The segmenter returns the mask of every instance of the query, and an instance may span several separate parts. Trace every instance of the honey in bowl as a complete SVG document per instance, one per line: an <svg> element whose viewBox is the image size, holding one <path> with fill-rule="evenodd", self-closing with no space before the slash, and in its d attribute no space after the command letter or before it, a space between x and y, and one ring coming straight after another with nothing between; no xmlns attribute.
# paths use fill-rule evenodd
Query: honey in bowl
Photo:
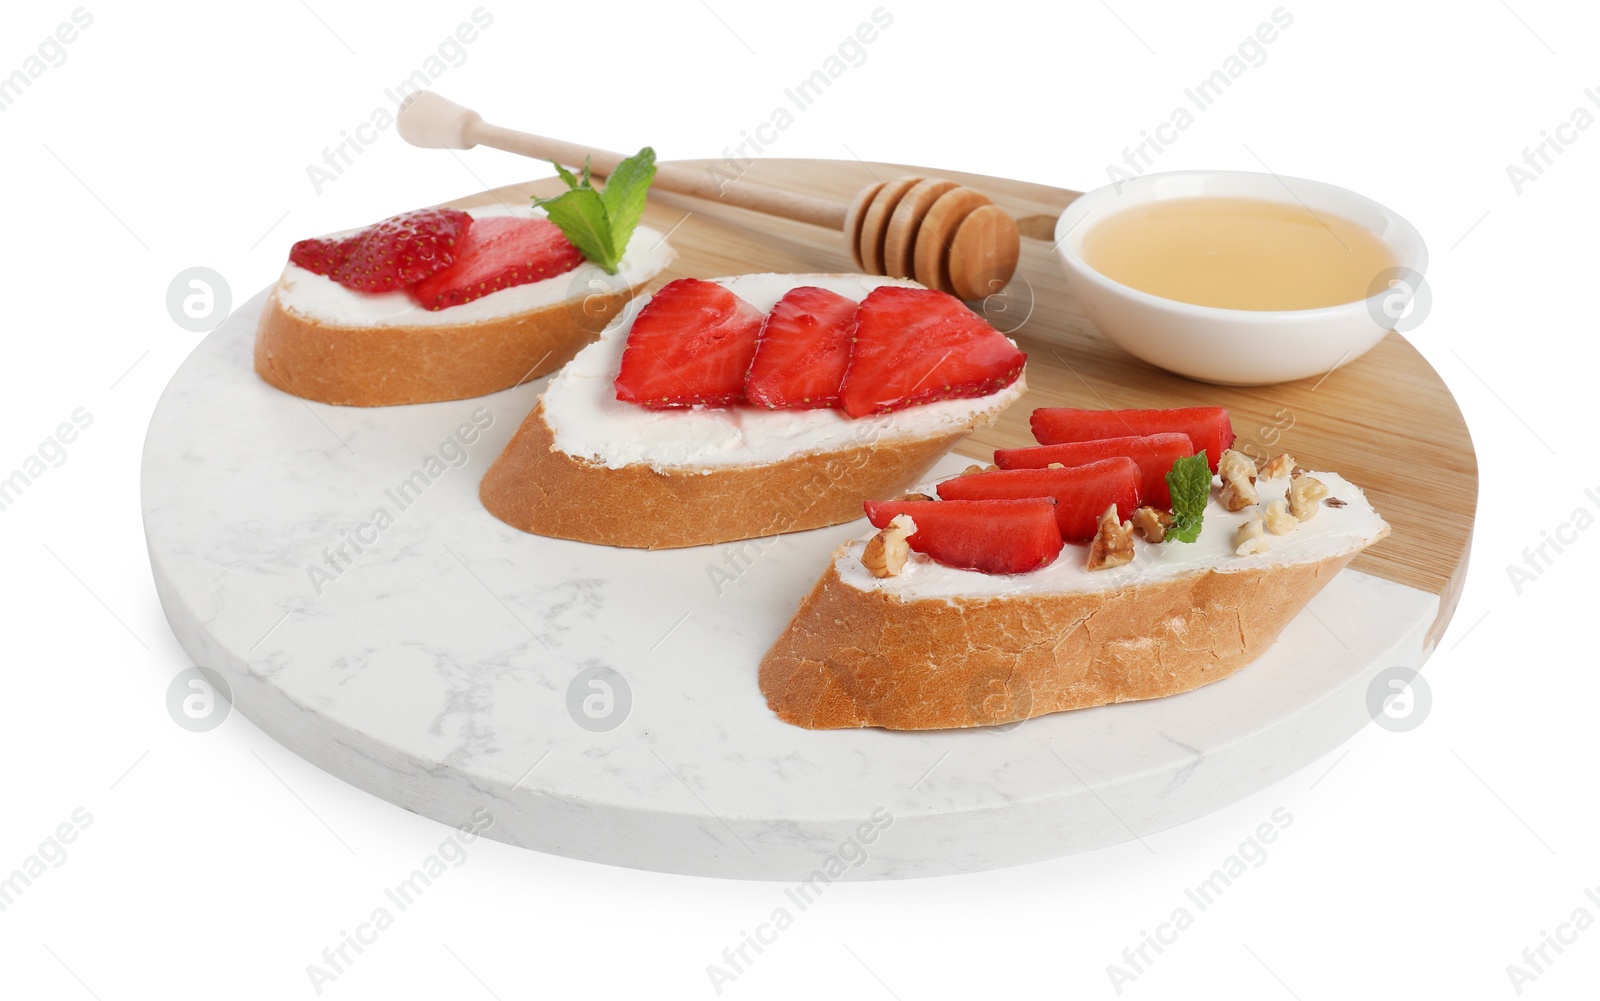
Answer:
<svg viewBox="0 0 1600 1001"><path fill-rule="evenodd" d="M1234 197L1189 197L1154 201L1107 217L1084 236L1081 253L1087 265L1111 280L1157 297L1196 305L1241 310L1304 310L1344 304L1367 298L1375 277L1398 263L1392 249L1371 230L1342 217L1293 203Z"/></svg>

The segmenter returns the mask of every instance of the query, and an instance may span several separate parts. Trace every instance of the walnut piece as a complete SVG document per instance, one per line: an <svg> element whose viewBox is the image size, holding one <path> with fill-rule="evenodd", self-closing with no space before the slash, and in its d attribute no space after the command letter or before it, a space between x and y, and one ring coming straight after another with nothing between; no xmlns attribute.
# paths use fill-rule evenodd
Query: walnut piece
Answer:
<svg viewBox="0 0 1600 1001"><path fill-rule="evenodd" d="M886 578L898 574L906 563L910 549L907 538L916 531L916 524L907 514L895 515L886 527L869 539L861 555L862 565L877 578Z"/></svg>
<svg viewBox="0 0 1600 1001"><path fill-rule="evenodd" d="M1299 523L1299 519L1288 511L1287 502L1282 498L1278 498L1269 503L1265 510L1264 519L1267 530L1273 535L1283 535L1292 531Z"/></svg>
<svg viewBox="0 0 1600 1001"><path fill-rule="evenodd" d="M1143 536L1147 542L1158 544L1163 542L1167 531L1173 519L1170 513L1150 506L1142 506L1133 511L1132 524L1135 530Z"/></svg>
<svg viewBox="0 0 1600 1001"><path fill-rule="evenodd" d="M1271 459L1260 473L1263 478L1270 479L1278 479L1290 475L1296 466L1296 459L1290 453L1282 453Z"/></svg>
<svg viewBox="0 0 1600 1001"><path fill-rule="evenodd" d="M970 465L956 475L959 476L966 476L998 469L997 465L991 464L986 465L974 463Z"/></svg>
<svg viewBox="0 0 1600 1001"><path fill-rule="evenodd" d="M1100 517L1097 532L1091 543L1086 567L1090 572L1124 565L1132 561L1134 556L1133 535L1133 523L1129 521L1118 522L1116 504L1111 504Z"/></svg>
<svg viewBox="0 0 1600 1001"><path fill-rule="evenodd" d="M1303 473L1296 473L1291 479L1287 496L1289 512L1299 520L1307 520L1317 513L1319 503L1329 492L1328 487L1319 480Z"/></svg>
<svg viewBox="0 0 1600 1001"><path fill-rule="evenodd" d="M900 501L932 501L934 498L924 493L918 492L908 492L897 496L893 500Z"/></svg>
<svg viewBox="0 0 1600 1001"><path fill-rule="evenodd" d="M1237 554L1246 556L1264 552L1268 547L1263 519L1259 516L1253 516L1239 527L1234 540Z"/></svg>
<svg viewBox="0 0 1600 1001"><path fill-rule="evenodd" d="M1342 508L1347 506L1347 502L1337 497L1326 497L1323 503L1327 506L1333 508Z"/></svg>
<svg viewBox="0 0 1600 1001"><path fill-rule="evenodd" d="M1218 498L1226 510L1236 512L1257 503L1260 499L1254 484L1258 474L1254 459L1234 449L1227 449L1222 452L1219 462L1219 471L1224 482Z"/></svg>

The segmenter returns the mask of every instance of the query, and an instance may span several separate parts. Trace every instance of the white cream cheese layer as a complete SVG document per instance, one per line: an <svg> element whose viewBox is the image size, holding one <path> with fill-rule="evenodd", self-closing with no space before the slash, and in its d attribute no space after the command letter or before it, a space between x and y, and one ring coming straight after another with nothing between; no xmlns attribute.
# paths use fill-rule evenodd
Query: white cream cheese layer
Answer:
<svg viewBox="0 0 1600 1001"><path fill-rule="evenodd" d="M629 329L643 301L639 300L555 376L541 398L557 449L611 468L643 463L658 469L690 467L705 470L721 466L763 464L805 454L964 430L976 415L997 411L1020 397L1026 388L1022 377L1005 389L985 397L939 401L880 416L852 419L833 409L771 411L755 407L648 409L615 399L614 384ZM765 313L791 288L815 285L858 301L883 284L921 287L907 280L865 275L753 274L714 280Z"/></svg>
<svg viewBox="0 0 1600 1001"><path fill-rule="evenodd" d="M1389 528L1357 487L1334 473L1308 473L1329 487L1329 498L1345 502L1343 508L1321 504L1316 514L1285 535L1267 535L1267 550L1252 556L1237 556L1234 538L1238 527L1288 491L1289 477L1257 480L1260 506L1229 513L1215 497L1221 481L1214 478L1212 498L1206 510L1199 539L1195 543L1169 542L1151 545L1136 535L1134 560L1124 566L1090 572L1085 567L1089 546L1068 543L1052 565L1019 575L993 575L944 565L913 551L900 575L878 579L862 566L859 555L873 532L849 543L834 559L842 581L861 590L880 590L909 601L929 598L992 597L1104 591L1169 580L1205 570L1227 573L1281 565L1311 563L1353 552L1386 536ZM932 486L919 488L932 497Z"/></svg>
<svg viewBox="0 0 1600 1001"><path fill-rule="evenodd" d="M395 326L460 326L497 319L550 306L583 295L642 284L666 268L676 255L661 233L640 225L634 232L615 276L587 261L574 270L545 280L508 288L458 306L440 310L424 310L404 290L374 294L355 291L289 262L275 291L281 307L304 318L328 325L368 327ZM466 209L475 219L497 216L543 217L544 213L530 205L496 205ZM356 231L331 235L344 236Z"/></svg>

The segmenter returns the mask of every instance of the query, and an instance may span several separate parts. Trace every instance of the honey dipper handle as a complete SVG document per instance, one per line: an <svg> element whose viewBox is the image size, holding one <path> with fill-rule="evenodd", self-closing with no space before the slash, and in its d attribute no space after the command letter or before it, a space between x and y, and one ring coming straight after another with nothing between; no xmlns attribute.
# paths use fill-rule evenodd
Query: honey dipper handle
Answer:
<svg viewBox="0 0 1600 1001"><path fill-rule="evenodd" d="M594 174L606 177L625 157L621 154L502 127L484 121L480 115L435 93L425 91L411 94L402 105L397 118L399 133L410 144L427 148L469 149L479 144L580 169L587 159ZM658 164L654 184L657 188L837 230L843 229L849 207L837 202L739 179L734 169L704 169L678 164Z"/></svg>

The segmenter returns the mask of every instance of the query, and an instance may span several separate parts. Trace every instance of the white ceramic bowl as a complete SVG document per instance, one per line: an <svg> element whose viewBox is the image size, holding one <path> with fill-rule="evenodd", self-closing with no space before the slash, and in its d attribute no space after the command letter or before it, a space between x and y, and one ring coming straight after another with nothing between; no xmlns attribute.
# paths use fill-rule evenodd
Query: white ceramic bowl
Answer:
<svg viewBox="0 0 1600 1001"><path fill-rule="evenodd" d="M1060 215L1056 229L1057 248L1075 295L1094 324L1112 341L1150 364L1202 381L1233 385L1261 385L1323 375L1359 357L1382 339L1408 305L1427 266L1427 249L1419 232L1398 214L1359 194L1317 181L1240 171L1182 171L1150 174L1084 193ZM1082 242L1098 223L1112 215L1152 201L1203 196L1240 197L1297 204L1342 217L1370 229L1391 248L1404 275L1397 285L1380 280L1371 298L1331 307L1286 311L1251 311L1195 305L1158 297L1115 282L1087 266L1081 255Z"/></svg>

